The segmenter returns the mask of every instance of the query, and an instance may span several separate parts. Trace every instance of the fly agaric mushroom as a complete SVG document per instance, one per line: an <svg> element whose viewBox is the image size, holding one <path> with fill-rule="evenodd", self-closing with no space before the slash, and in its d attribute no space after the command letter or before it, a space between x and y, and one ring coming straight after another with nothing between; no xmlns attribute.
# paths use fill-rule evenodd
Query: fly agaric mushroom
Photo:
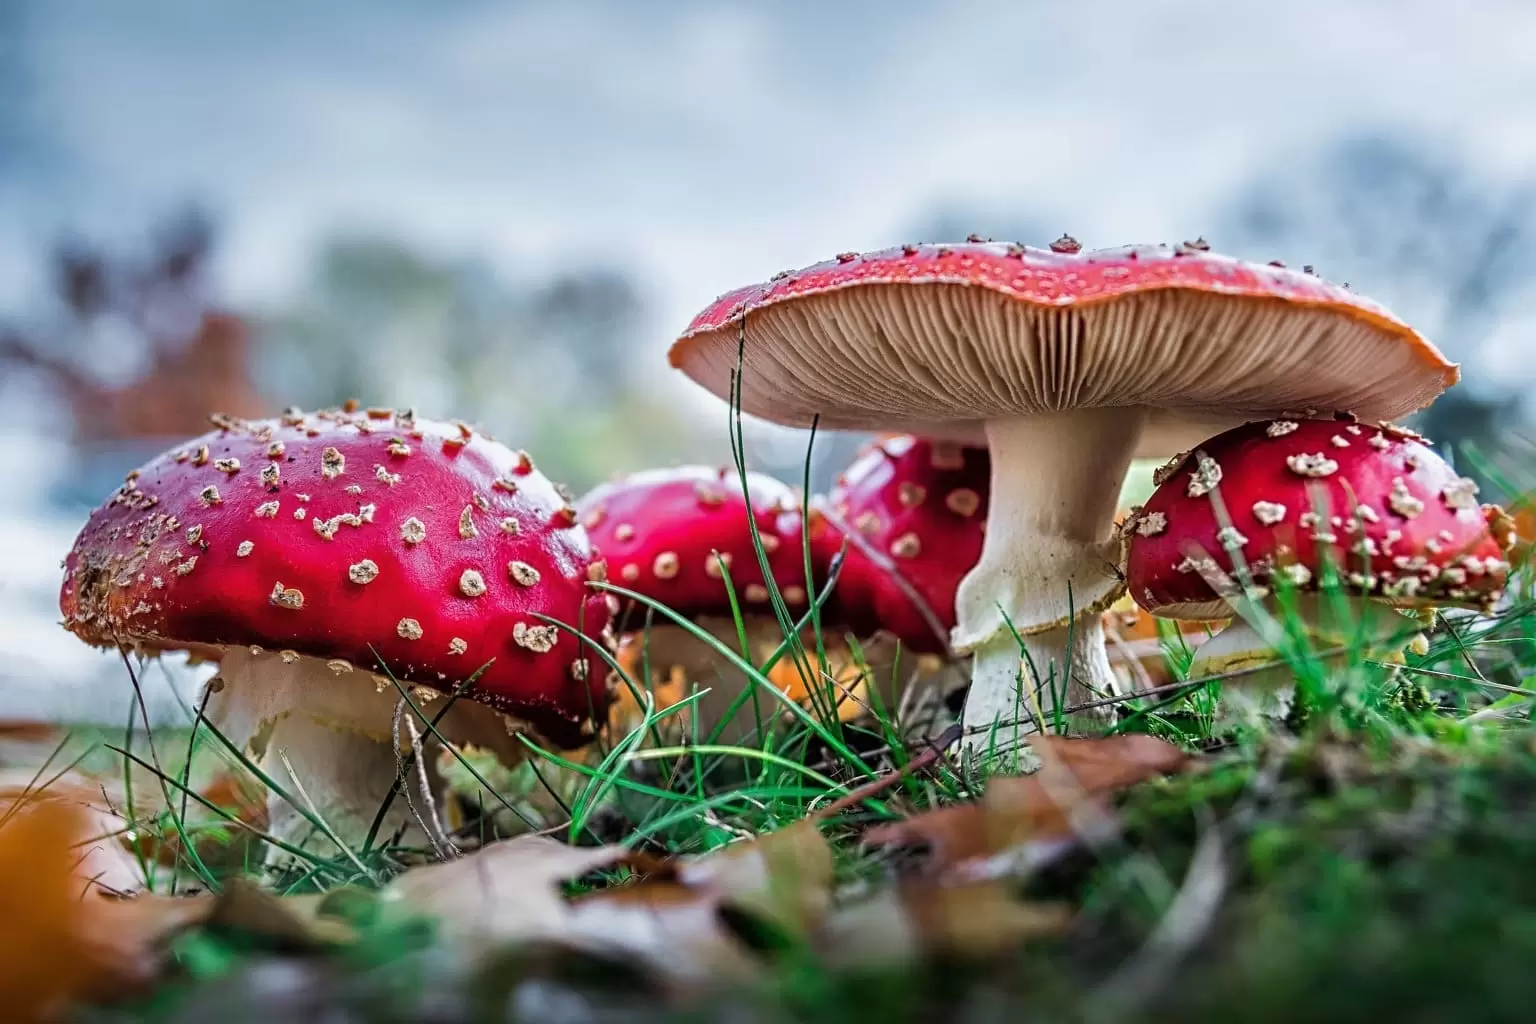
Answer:
<svg viewBox="0 0 1536 1024"><path fill-rule="evenodd" d="M1330 645L1365 643L1367 648L1401 648L1419 624L1393 610L1442 605L1485 607L1502 595L1509 569L1504 543L1490 531L1487 521L1499 511L1477 503L1475 482L1459 476L1412 431L1344 415L1328 420L1291 418L1249 423L1212 438L1165 466L1153 496L1127 518L1129 588L1138 603L1158 617L1208 620L1228 613L1239 586L1239 556L1269 614L1281 615L1274 589L1287 586L1297 592L1297 612L1309 635ZM1275 652L1251 623L1238 619L1198 649L1191 675L1199 677L1275 662ZM1279 666L1227 689L1244 706L1273 700L1284 706L1289 672ZM1330 559L1348 602L1349 615L1339 619L1318 591Z"/></svg>
<svg viewBox="0 0 1536 1024"><path fill-rule="evenodd" d="M792 489L775 479L755 472L746 473L746 493L735 469L686 466L638 472L596 487L578 501L578 513L601 554L607 559L615 583L658 602L716 636L727 648L737 649L738 638L725 577L728 571L755 656L768 654L783 639L780 623L770 609L770 592L754 545L751 523L755 523L770 573L791 615L801 614L809 607L800 508ZM712 728L748 682L723 664L717 653L687 630L660 616L642 633L645 608L637 603L624 611L623 626L632 632L621 645L626 672L647 660L652 665L658 708L683 697L688 684L696 682L710 689L692 708L693 717ZM737 712L742 721L754 717L749 705Z"/></svg>
<svg viewBox="0 0 1536 1024"><path fill-rule="evenodd" d="M565 634L542 615L596 638L607 631L609 599L587 583L604 575L572 507L529 458L464 426L416 419L410 412L290 411L278 419L249 422L215 417L218 429L164 454L139 469L89 518L66 561L60 603L67 627L90 644L156 653L178 649L220 663L208 704L209 718L265 761L276 778L281 754L337 836L349 844L362 840L397 774L392 723L399 693L376 669L388 669L427 704L485 667L437 727L446 735L517 759L524 752L513 734L525 730L567 749L589 740L609 704L603 665L581 637ZM297 811L273 796L273 832L292 841L304 823ZM384 834L411 823L399 799Z"/></svg>
<svg viewBox="0 0 1536 1024"><path fill-rule="evenodd" d="M1379 305L1306 273L1236 261L1194 245L1083 251L1073 242L1043 250L992 243L913 245L862 255L852 253L724 295L698 315L669 350L671 364L721 398L736 390L741 412L789 426L910 431L924 436L989 445L992 463L991 514L981 558L959 587L953 647L975 656L964 718L973 743L985 743L988 729L1019 720L1021 669L1057 682L1039 697L1047 713L1061 689L1070 702L1114 687L1098 615L1122 593L1113 520L1118 492L1133 454L1165 455L1236 423L1295 407L1350 408L1373 418L1396 417L1426 404L1457 379L1457 370L1432 345Z"/></svg>
<svg viewBox="0 0 1536 1024"><path fill-rule="evenodd" d="M948 653L949 635L955 624L955 593L961 579L980 556L986 522L990 469L986 449L896 435L869 444L839 477L827 499L816 503L831 528L817 531L813 541L826 552L816 560L830 563L847 540L831 601L833 617L859 635L871 635L882 628L917 653Z"/></svg>

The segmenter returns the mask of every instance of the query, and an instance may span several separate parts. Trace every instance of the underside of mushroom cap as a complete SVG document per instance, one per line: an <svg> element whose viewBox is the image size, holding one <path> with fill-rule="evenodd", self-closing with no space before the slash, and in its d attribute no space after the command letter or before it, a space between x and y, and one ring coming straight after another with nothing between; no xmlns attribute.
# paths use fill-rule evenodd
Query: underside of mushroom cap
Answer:
<svg viewBox="0 0 1536 1024"><path fill-rule="evenodd" d="M1350 409L1371 420L1398 417L1425 405L1457 379L1457 370L1430 343L1378 304L1306 273L1230 259L1193 247L1135 247L1067 253L992 243L908 246L861 255L851 253L723 296L697 316L671 348L670 362L717 396L728 397L743 332L742 412L782 424L805 427L817 416L823 428L894 430L981 444L983 421L1071 408L1144 407L1150 410L1138 454L1165 455L1238 423L1289 409Z"/></svg>
<svg viewBox="0 0 1536 1024"><path fill-rule="evenodd" d="M215 418L220 428L149 462L90 516L66 562L60 605L68 628L94 645L217 652L252 645L330 660L369 671L383 667L403 679L447 692L485 665L485 670L464 696L534 724L550 743L573 746L584 741L607 708L606 671L588 641L546 621L551 619L598 641L611 615L605 595L587 584L604 572L564 495L535 468L530 458L460 424L431 422L391 410L294 412L277 419L251 422Z"/></svg>

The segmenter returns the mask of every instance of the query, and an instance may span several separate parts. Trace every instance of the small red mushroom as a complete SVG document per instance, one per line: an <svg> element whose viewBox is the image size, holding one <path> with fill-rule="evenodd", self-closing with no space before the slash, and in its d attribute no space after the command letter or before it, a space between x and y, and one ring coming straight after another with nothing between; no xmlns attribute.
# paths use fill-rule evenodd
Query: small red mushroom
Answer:
<svg viewBox="0 0 1536 1024"><path fill-rule="evenodd" d="M1138 603L1155 615L1178 619L1207 619L1229 614L1239 579L1234 557L1240 555L1261 598L1280 586L1301 592L1300 612L1312 633L1335 642L1354 642L1356 622L1333 622L1327 603L1306 596L1316 593L1331 560L1368 641L1386 643L1415 632L1416 624L1389 609L1443 605L1484 607L1503 595L1509 569L1505 544L1488 529L1495 508L1478 504L1476 483L1459 475L1413 432L1385 423L1365 423L1347 415L1331 419L1284 418L1248 423L1212 438L1165 466L1153 496L1127 518L1129 591ZM1238 619L1196 652L1195 673L1212 674L1274 660L1274 652L1252 625ZM1217 497L1227 519L1218 517Z"/></svg>
<svg viewBox="0 0 1536 1024"><path fill-rule="evenodd" d="M323 796L329 823L348 841L362 838L395 775L392 719L398 695L379 669L413 685L420 701L430 701L484 668L439 728L515 758L523 752L510 734L527 729L558 747L581 745L605 714L609 698L603 663L583 640L544 620L546 616L594 638L607 633L609 600L588 582L603 578L604 568L568 503L527 457L463 425L431 422L391 410L292 412L270 421L215 420L220 428L166 453L128 475L127 482L90 516L66 561L60 603L66 626L90 644L146 651L186 650L221 663L208 714L261 756L285 751L311 798ZM273 812L274 830L282 836L300 824L285 805Z"/></svg>
<svg viewBox="0 0 1536 1024"><path fill-rule="evenodd" d="M790 612L798 615L808 606L798 501L792 489L765 474L748 472L746 494L736 469L684 466L638 472L596 487L578 501L577 512L591 539L608 563L613 583L656 600L684 616L730 614L730 601L721 564L723 560L743 611L766 610L770 595L754 545L750 522L755 522L771 573Z"/></svg>
<svg viewBox="0 0 1536 1024"><path fill-rule="evenodd" d="M948 653L949 635L955 624L955 595L960 582L981 555L987 512L991 463L986 449L896 435L868 445L842 474L821 507L832 528L815 538L828 563L847 539L832 598L832 617L862 636L883 628L918 653Z"/></svg>
<svg viewBox="0 0 1536 1024"><path fill-rule="evenodd" d="M769 606L770 594L752 537L754 521L771 575L791 615L799 618L809 607L802 527L802 508L795 492L779 480L748 471L745 491L736 469L684 466L638 472L597 487L577 502L581 519L610 568L612 582L656 601L714 635L727 647L736 651L739 641L721 561L728 571L754 658L764 657L783 641L782 627ZM709 691L689 707L689 715L707 729L715 728L745 686L751 685L696 636L658 614L645 630L646 607L638 603L624 610L623 623L631 632L621 640L621 665L637 679L642 661L649 661L658 708L686 696L694 683ZM825 580L824 522L812 513L813 577ZM750 702L734 710L729 738L740 739L757 720ZM803 679L785 665L773 679L780 689L806 691ZM854 715L862 705L851 700L839 702L839 714ZM624 725L634 722L633 708L625 705L619 717ZM683 717L674 714L668 724L681 728Z"/></svg>

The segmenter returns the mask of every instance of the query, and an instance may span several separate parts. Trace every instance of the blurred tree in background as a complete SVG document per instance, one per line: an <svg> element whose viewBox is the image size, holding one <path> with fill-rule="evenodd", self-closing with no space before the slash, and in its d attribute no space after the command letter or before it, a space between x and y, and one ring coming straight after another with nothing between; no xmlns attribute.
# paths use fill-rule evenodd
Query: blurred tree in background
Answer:
<svg viewBox="0 0 1536 1024"><path fill-rule="evenodd" d="M1453 457L1466 444L1487 451L1499 449L1530 413L1520 396L1501 392L1491 368L1501 359L1496 347L1518 345L1512 335L1530 326L1536 313L1536 181L1504 185L1475 179L1449 154L1389 137L1367 135L1344 139L1298 167L1281 167L1255 181L1228 205L1211 236L1222 250L1264 261L1278 256L1295 265L1314 264L1325 278L1351 282L1407 318L1454 359L1468 363L1468 380L1416 418L1416 425ZM1476 467L1462 460L1461 471L1475 473Z"/></svg>
<svg viewBox="0 0 1536 1024"><path fill-rule="evenodd" d="M658 350L643 334L645 306L635 284L620 272L599 267L570 270L514 285L479 261L436 259L390 239L354 237L334 240L322 246L307 284L288 307L261 317L257 379L267 393L282 396L282 404L330 405L352 397L373 405L413 406L424 416L465 419L513 445L529 449L551 475L580 491L618 470L692 459L725 446L704 444L696 423L637 383Z"/></svg>

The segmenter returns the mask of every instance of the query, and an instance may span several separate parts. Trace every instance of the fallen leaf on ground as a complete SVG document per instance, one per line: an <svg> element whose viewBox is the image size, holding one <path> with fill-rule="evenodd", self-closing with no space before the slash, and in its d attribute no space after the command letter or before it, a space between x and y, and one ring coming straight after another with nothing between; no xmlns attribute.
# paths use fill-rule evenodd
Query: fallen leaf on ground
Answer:
<svg viewBox="0 0 1536 1024"><path fill-rule="evenodd" d="M385 890L386 901L438 919L444 935L481 954L502 946L552 943L627 958L676 983L751 976L762 964L738 927L747 922L793 934L807 935L822 922L831 899L833 868L830 848L810 821L704 855L669 860L641 857L618 847L573 847L547 837L529 836L497 842L453 862L416 869L400 877ZM633 882L567 899L560 886L599 869L628 865L646 876Z"/></svg>
<svg viewBox="0 0 1536 1024"><path fill-rule="evenodd" d="M124 994L152 979L160 962L159 950L166 937L204 918L213 905L211 899L143 896L126 900L109 897L86 876L78 850L79 837L93 827L89 808L66 799L24 801L0 827L0 986L0 1001L5 1005L5 1019L23 1022L45 1020L72 1002Z"/></svg>
<svg viewBox="0 0 1536 1024"><path fill-rule="evenodd" d="M897 965L934 957L982 958L1008 950L1031 938L1060 933L1071 922L1071 909L1063 905L1024 903L1008 887L995 882L951 887L924 884L901 886L836 911L817 935L817 945L824 963L846 968L868 968Z"/></svg>
<svg viewBox="0 0 1536 1024"><path fill-rule="evenodd" d="M0 776L0 823L24 809L44 804L62 804L78 811L71 819L77 822L78 829L70 845L70 853L84 888L95 888L117 895L139 892L145 885L141 864L128 848L129 823L113 809L99 782L77 772L71 771L37 782L32 773L8 772Z"/></svg>
<svg viewBox="0 0 1536 1024"><path fill-rule="evenodd" d="M356 939L356 931L345 922L321 913L327 894L281 897L243 878L229 879L214 900L206 920L207 925L262 938L290 949L307 950L345 943Z"/></svg>
<svg viewBox="0 0 1536 1024"><path fill-rule="evenodd" d="M932 810L901 821L869 830L865 841L876 845L928 847L930 868L937 871L1004 852L1028 842L1061 840L1075 836L1085 815L1103 812L1106 796L1155 776L1180 770L1189 763L1189 757L1173 745L1147 734L1127 734L1097 738L1037 737L1030 742L1043 767L1029 775L991 778L981 799L973 803Z"/></svg>

